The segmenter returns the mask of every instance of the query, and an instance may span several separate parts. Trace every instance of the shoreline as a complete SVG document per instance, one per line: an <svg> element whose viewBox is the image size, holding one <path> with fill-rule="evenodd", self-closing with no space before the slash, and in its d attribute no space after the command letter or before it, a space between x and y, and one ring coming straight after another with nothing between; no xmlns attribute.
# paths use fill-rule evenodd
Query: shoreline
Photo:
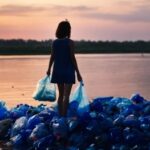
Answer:
<svg viewBox="0 0 150 150"><path fill-rule="evenodd" d="M124 56L129 57L136 57L140 56L139 57L143 56L150 57L150 53L108 53L110 54L106 53L101 53L103 54L99 53L90 53L92 54L87 53L85 54L74 54L78 57L90 57L88 58L93 57L101 57L99 56L106 57L111 57L111 56L115 57L113 56L120 57ZM32 59L36 58L35 59L39 58L42 59L49 58L50 55L36 55L32 54L34 55L0 55L0 60L3 59L23 59L21 58L26 59Z"/></svg>

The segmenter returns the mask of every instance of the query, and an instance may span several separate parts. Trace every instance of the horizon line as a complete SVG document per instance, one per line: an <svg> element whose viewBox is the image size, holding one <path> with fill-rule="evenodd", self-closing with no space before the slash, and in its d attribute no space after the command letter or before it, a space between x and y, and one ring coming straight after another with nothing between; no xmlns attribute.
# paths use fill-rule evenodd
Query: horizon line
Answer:
<svg viewBox="0 0 150 150"><path fill-rule="evenodd" d="M76 40L72 40L76 42L77 41L82 41L89 42L87 41L92 42L101 42L99 41L104 42L141 42L139 41L146 42L150 42L150 38L149 40L137 39L139 40L119 40L121 41L117 40L99 40L85 39L78 39L80 40L74 39ZM5 41L13 40L17 40L30 41L31 40L32 41L36 41L40 42L43 41L47 41L52 40L52 41L56 39L57 38L53 39L54 38L46 39L39 39L41 40L37 39L29 38L30 39L16 38L6 38L8 39L4 38L0 38L0 40L7 40Z"/></svg>

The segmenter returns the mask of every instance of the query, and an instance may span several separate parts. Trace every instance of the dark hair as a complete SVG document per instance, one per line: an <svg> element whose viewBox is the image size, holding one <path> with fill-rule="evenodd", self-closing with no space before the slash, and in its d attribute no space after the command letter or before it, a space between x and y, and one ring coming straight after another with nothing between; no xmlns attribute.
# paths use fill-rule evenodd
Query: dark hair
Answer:
<svg viewBox="0 0 150 150"><path fill-rule="evenodd" d="M60 22L57 28L56 33L56 37L60 39L61 38L65 38L66 37L70 38L71 32L71 26L69 22L67 21L64 21Z"/></svg>

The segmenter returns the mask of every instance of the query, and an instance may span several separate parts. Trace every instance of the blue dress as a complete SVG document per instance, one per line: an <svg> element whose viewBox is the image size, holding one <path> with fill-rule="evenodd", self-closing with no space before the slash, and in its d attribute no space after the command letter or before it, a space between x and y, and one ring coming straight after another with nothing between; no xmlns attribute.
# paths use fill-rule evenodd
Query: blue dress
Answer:
<svg viewBox="0 0 150 150"><path fill-rule="evenodd" d="M71 84L75 83L75 68L71 59L71 52L69 44L70 43L70 39L66 38L62 39L57 39L53 41L52 46L53 53L54 59L54 63L53 67L52 76L51 82L53 83L64 84L62 83Z"/></svg>

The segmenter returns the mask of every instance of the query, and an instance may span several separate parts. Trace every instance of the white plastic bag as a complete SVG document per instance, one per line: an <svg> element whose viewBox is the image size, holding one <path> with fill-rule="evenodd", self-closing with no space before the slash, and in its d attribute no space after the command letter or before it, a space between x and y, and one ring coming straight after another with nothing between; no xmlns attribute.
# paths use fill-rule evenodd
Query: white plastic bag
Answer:
<svg viewBox="0 0 150 150"><path fill-rule="evenodd" d="M79 116L82 116L85 112L89 112L89 102L85 89L83 82L80 82L80 83L75 90L71 96L70 101L70 103L75 102L77 102L78 103L77 112Z"/></svg>
<svg viewBox="0 0 150 150"><path fill-rule="evenodd" d="M55 101L56 97L56 89L55 84L54 84L50 82L51 80L51 76L45 76L45 77L39 80L37 84L36 89L32 96L35 100L44 101L51 101L51 102Z"/></svg>

